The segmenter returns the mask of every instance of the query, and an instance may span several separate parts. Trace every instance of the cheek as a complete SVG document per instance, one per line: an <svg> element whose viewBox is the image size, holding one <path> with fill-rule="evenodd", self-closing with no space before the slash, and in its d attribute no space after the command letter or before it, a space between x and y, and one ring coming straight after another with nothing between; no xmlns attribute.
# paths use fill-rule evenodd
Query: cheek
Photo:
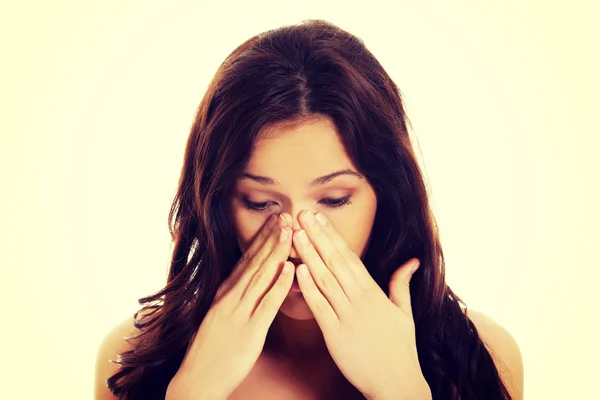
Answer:
<svg viewBox="0 0 600 400"><path fill-rule="evenodd" d="M251 246L252 240L256 233L246 224L242 223L236 225L236 230L238 243L242 252L244 252Z"/></svg>
<svg viewBox="0 0 600 400"><path fill-rule="evenodd" d="M265 222L261 218L250 216L247 211L234 207L233 209L233 217L237 241L241 251L244 252L248 249L264 223Z"/></svg>
<svg viewBox="0 0 600 400"><path fill-rule="evenodd" d="M354 253L362 257L364 250L365 250L371 234L377 208L377 200L374 191L370 190L366 190L356 197L354 205L338 213L332 213L328 216L333 223L339 233L349 246Z"/></svg>
<svg viewBox="0 0 600 400"><path fill-rule="evenodd" d="M373 222L373 217L368 213L354 213L353 212L328 216L336 229L349 246L354 253L361 254L368 240L371 230Z"/></svg>

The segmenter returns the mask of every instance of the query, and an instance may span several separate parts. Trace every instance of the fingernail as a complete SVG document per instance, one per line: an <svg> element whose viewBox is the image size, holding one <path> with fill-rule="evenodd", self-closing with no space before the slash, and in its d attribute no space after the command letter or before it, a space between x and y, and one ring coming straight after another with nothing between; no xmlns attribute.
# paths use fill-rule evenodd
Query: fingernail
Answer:
<svg viewBox="0 0 600 400"><path fill-rule="evenodd" d="M310 226L314 225L315 221L315 218L312 212L306 212L304 215L304 221Z"/></svg>
<svg viewBox="0 0 600 400"><path fill-rule="evenodd" d="M300 230L296 235L297 240L303 245L307 245L308 243L308 238L304 230Z"/></svg>
<svg viewBox="0 0 600 400"><path fill-rule="evenodd" d="M286 261L283 268L283 272L286 273L291 273L294 271L294 267L292 262Z"/></svg>
<svg viewBox="0 0 600 400"><path fill-rule="evenodd" d="M298 271L299 275L303 278L307 278L308 276L308 269L306 265L303 264L299 266Z"/></svg>
<svg viewBox="0 0 600 400"><path fill-rule="evenodd" d="M325 226L327 224L327 220L325 216L323 214L319 213L316 214L316 219L319 223L321 226Z"/></svg>
<svg viewBox="0 0 600 400"><path fill-rule="evenodd" d="M283 228L281 228L280 242L285 242L288 237L288 235L287 231Z"/></svg>
<svg viewBox="0 0 600 400"><path fill-rule="evenodd" d="M280 225L281 227L285 227L287 225L287 221L283 215L284 214L280 214L280 218L279 219Z"/></svg>

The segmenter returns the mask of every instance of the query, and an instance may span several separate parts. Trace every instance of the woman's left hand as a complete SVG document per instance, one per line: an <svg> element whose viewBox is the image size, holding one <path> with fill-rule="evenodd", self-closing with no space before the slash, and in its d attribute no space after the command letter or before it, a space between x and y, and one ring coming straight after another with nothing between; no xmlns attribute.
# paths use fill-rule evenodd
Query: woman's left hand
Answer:
<svg viewBox="0 0 600 400"><path fill-rule="evenodd" d="M346 379L358 389L366 398L379 400L396 399L431 399L431 393L420 367L416 345L415 329L410 299L409 284L412 274L418 267L418 259L411 259L394 272L390 281L390 297L388 298L370 275L364 265L322 213L304 212L300 222L308 236L302 244L302 230L294 234L294 244L304 264L300 265L297 271L298 283L306 301L322 331L329 353Z"/></svg>

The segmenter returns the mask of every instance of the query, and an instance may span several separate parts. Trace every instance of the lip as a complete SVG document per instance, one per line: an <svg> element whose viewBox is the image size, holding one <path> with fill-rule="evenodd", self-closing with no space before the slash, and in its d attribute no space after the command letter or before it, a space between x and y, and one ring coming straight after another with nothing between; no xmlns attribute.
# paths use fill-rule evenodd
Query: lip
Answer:
<svg viewBox="0 0 600 400"><path fill-rule="evenodd" d="M296 275L294 275L294 279L292 285L290 289L291 292L301 292L301 290L298 283ZM286 260L292 263L296 269L301 263L302 265L302 260L297 258L289 258Z"/></svg>

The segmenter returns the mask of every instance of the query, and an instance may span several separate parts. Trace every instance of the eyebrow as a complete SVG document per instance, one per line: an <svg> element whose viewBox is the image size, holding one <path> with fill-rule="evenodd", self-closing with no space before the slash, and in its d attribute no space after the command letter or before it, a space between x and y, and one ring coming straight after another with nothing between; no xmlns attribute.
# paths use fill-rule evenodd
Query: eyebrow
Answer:
<svg viewBox="0 0 600 400"><path fill-rule="evenodd" d="M364 178L359 174L349 169L337 171L315 179L310 183L311 188L312 187L325 184L337 177L345 175L353 176L357 178L362 180ZM245 172L242 173L242 178L247 178L255 181L263 185L267 185L271 186L276 185L280 185L278 181L268 177L262 176L253 175Z"/></svg>

